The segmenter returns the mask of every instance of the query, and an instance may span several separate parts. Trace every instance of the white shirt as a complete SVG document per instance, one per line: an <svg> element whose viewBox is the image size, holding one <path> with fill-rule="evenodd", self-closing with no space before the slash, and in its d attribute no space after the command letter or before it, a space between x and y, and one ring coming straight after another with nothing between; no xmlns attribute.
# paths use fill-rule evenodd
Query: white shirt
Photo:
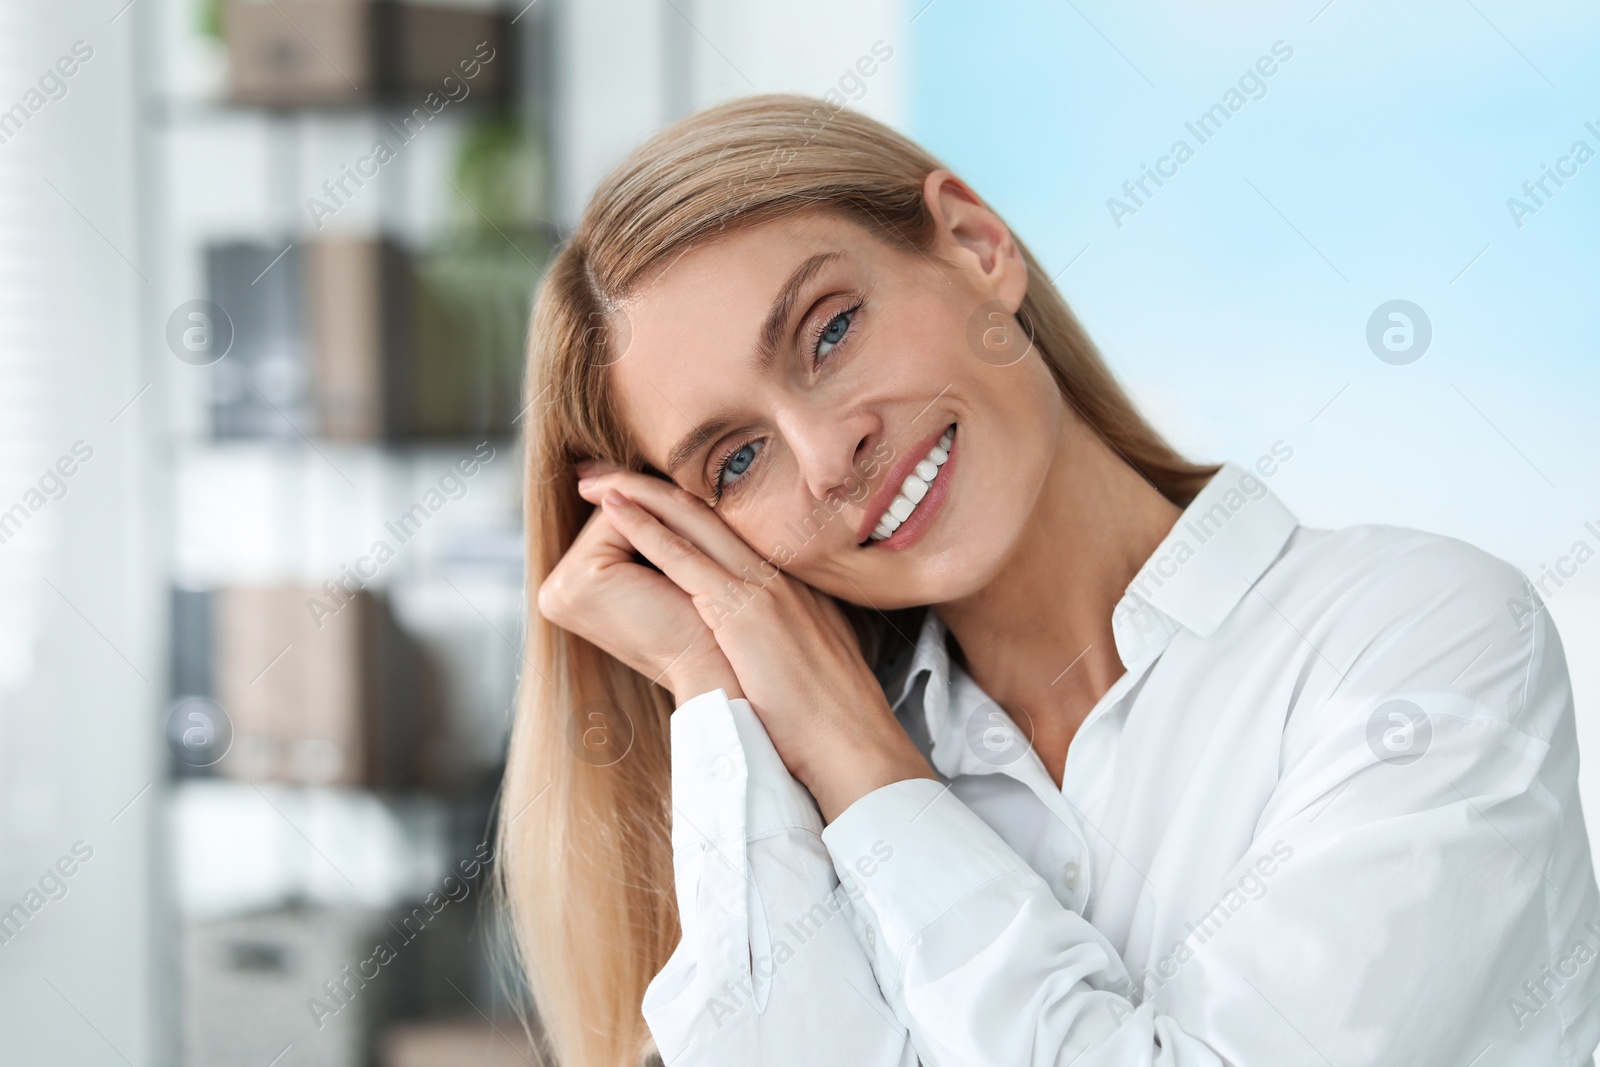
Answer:
<svg viewBox="0 0 1600 1067"><path fill-rule="evenodd" d="M1538 1065L1588 1065L1600 1036L1600 901L1579 800L1573 703L1560 639L1531 586L1513 567L1457 540L1386 526L1304 529L1255 474L1229 464L1206 486L1132 581L1112 619L1123 675L1093 708L1070 743L1060 790L1012 721L947 654L943 626L930 610L910 663L889 664L886 687L900 719L941 778L897 781L861 797L825 829L811 795L788 774L749 703L716 690L687 701L672 717L673 848L683 941L646 993L642 1011L668 1067L1143 1065Z"/></svg>

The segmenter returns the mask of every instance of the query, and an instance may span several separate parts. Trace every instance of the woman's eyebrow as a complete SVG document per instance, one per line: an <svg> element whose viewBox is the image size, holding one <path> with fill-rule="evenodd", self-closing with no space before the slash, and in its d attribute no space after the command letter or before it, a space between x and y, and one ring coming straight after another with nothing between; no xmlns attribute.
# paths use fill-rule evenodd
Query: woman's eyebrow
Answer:
<svg viewBox="0 0 1600 1067"><path fill-rule="evenodd" d="M811 255L793 271L778 292L758 334L756 366L764 374L776 361L800 290L824 267L848 253L839 250ZM674 477L677 469L720 433L732 420L732 414L720 413L701 423L683 437L669 452L664 470L669 477Z"/></svg>
<svg viewBox="0 0 1600 1067"><path fill-rule="evenodd" d="M777 294L758 336L758 369L764 372L777 360L779 346L785 335L794 304L803 286L826 265L846 255L845 251L832 251L811 256L792 273Z"/></svg>
<svg viewBox="0 0 1600 1067"><path fill-rule="evenodd" d="M730 413L719 413L711 418L702 422L687 434L674 446L667 459L665 473L671 478L676 476L677 469L690 459L734 421L734 416Z"/></svg>

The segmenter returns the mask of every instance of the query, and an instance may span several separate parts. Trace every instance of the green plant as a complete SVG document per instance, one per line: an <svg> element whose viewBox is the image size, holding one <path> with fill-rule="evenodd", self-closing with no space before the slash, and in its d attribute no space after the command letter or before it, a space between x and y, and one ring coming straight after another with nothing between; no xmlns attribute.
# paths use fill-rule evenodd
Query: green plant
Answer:
<svg viewBox="0 0 1600 1067"><path fill-rule="evenodd" d="M454 180L461 194L457 201L456 214L464 229L513 228L533 224L542 212L544 186L540 143L529 131L526 123L513 112L498 112L476 119L466 131L456 160ZM463 196L469 203L458 203Z"/></svg>

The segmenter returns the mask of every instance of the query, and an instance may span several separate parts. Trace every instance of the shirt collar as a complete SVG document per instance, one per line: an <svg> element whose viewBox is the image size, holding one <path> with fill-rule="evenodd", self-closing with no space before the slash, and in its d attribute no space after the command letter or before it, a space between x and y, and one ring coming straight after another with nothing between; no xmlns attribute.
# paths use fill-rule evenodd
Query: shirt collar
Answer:
<svg viewBox="0 0 1600 1067"><path fill-rule="evenodd" d="M1181 629L1205 638L1215 631L1277 558L1299 521L1267 487L1263 477L1232 463L1224 463L1179 517L1170 531L1136 574L1113 612L1112 626L1118 653L1125 667L1132 668L1159 653ZM953 715L976 687L949 657L944 623L929 609L910 655L903 653L887 664L885 690L897 716L923 674L929 674L922 701L929 736L936 746L948 735Z"/></svg>
<svg viewBox="0 0 1600 1067"><path fill-rule="evenodd" d="M1125 635L1134 647L1140 628L1135 618L1148 605L1178 625L1202 637L1211 636L1277 558L1299 522L1286 506L1269 490L1262 476L1226 462L1184 511L1129 584L1112 620L1121 654Z"/></svg>

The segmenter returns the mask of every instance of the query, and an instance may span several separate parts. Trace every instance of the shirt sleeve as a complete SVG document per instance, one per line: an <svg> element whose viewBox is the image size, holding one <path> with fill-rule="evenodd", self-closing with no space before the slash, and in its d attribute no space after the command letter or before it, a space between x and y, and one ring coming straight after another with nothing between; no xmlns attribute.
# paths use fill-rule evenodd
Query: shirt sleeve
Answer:
<svg viewBox="0 0 1600 1067"><path fill-rule="evenodd" d="M1594 1011L1600 992L1600 906L1576 787L1577 755L1571 690L1556 630L1520 576L1496 571L1468 598L1436 597L1419 611L1355 611L1343 631L1317 636L1343 677L1290 723L1280 775L1212 913L1194 916L1189 937L1151 953L1152 965L1134 982L1114 948L1083 917L1060 904L1039 874L945 786L923 778L892 783L863 796L822 832L838 870L859 870L863 896L851 919L885 994L927 1067L1278 1065L1587 1064L1599 1032L1562 1025ZM1518 621L1498 601L1514 597L1535 607Z"/></svg>
<svg viewBox="0 0 1600 1067"><path fill-rule="evenodd" d="M918 1067L906 1030L886 1004L851 927L850 913L859 894L848 881L842 883L820 838L823 820L812 796L787 771L750 704L719 689L695 697L677 709L671 719L672 839L676 896L684 936L646 991L641 1008L666 1067L821 1067L844 1063L866 1067Z"/></svg>
<svg viewBox="0 0 1600 1067"><path fill-rule="evenodd" d="M857 940L869 954L880 987L927 1067L1010 1067L1144 1065L1220 1067L1225 1062L1201 1040L1183 1032L1173 1021L1130 999L1126 968L1106 939L1083 917L1059 904L1042 878L987 824L938 781L919 777L886 785L860 798L823 831L823 839L840 871L859 871L863 897L852 916Z"/></svg>

